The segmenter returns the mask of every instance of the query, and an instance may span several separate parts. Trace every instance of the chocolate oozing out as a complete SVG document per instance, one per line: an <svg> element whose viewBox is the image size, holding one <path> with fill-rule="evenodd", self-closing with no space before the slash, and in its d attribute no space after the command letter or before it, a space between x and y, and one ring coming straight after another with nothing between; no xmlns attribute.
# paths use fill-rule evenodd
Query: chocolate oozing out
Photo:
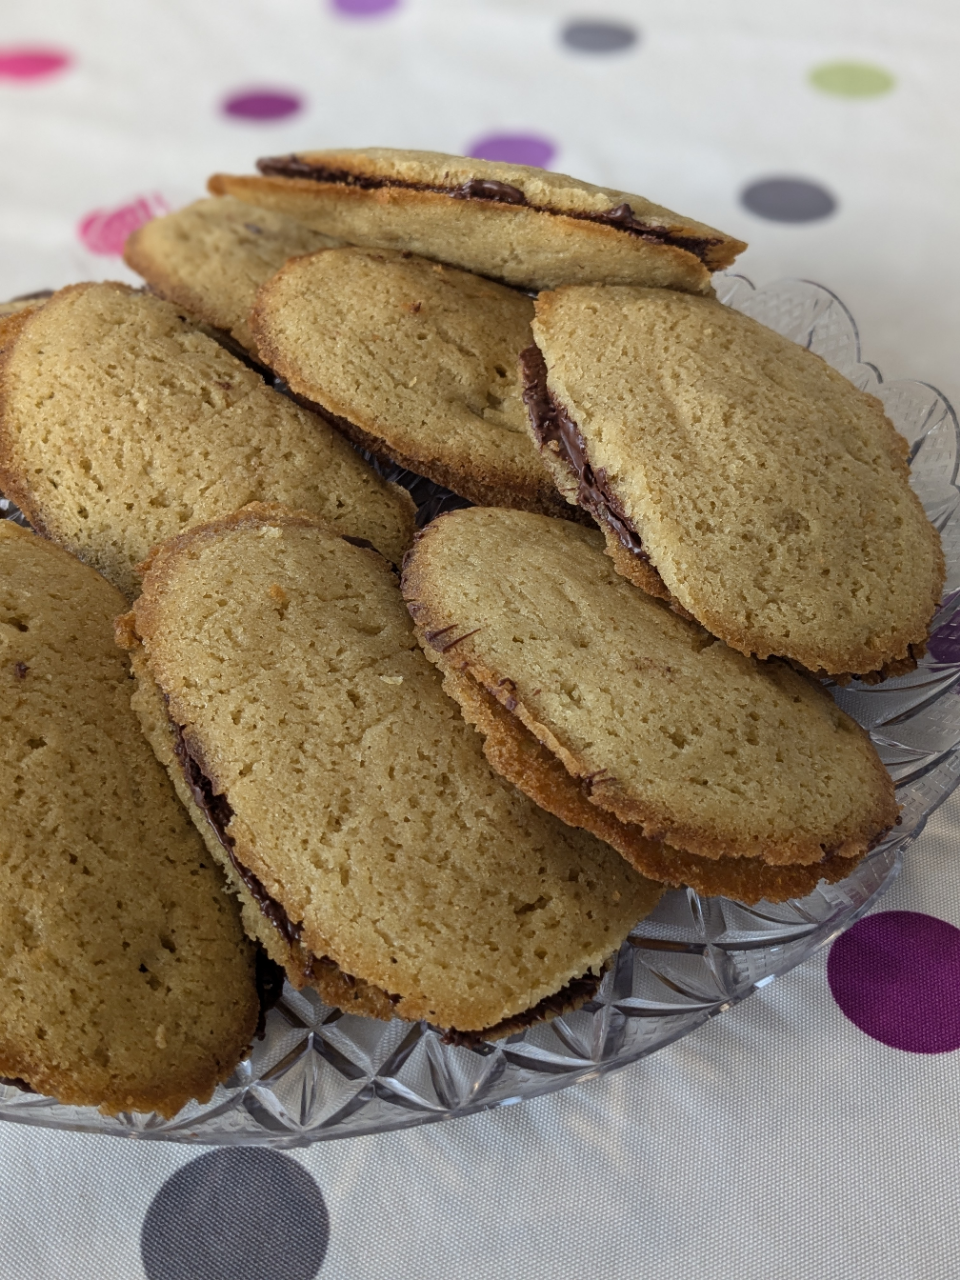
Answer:
<svg viewBox="0 0 960 1280"><path fill-rule="evenodd" d="M266 1015L277 1003L282 995L284 979L283 968L271 959L262 945L258 944L255 959L255 983L259 998L260 1010L255 1036L259 1040L265 1035Z"/></svg>
<svg viewBox="0 0 960 1280"><path fill-rule="evenodd" d="M347 170L311 164L294 155L264 158L257 161L257 168L263 175L305 179L371 190L386 188L396 188L445 194L458 200L480 200L530 208L535 212L572 218L612 227L654 244L678 248L705 262L712 248L723 243L722 238L688 236L665 227L642 222L626 202L609 210L589 211L559 210L532 204L520 189L507 183L495 180L476 178L455 186L435 185L379 176L353 173Z"/></svg>
<svg viewBox="0 0 960 1280"><path fill-rule="evenodd" d="M577 479L577 502L592 514L599 524L610 527L626 550L641 560L650 561L636 530L617 498L607 486L606 471L602 468L595 471L588 459L585 440L576 422L571 419L565 408L548 390L546 361L538 347L532 344L519 355L523 382L523 398L528 410L533 430L541 449L548 448L556 452Z"/></svg>
<svg viewBox="0 0 960 1280"><path fill-rule="evenodd" d="M38 1093L29 1083L20 1077L10 1077L0 1076L0 1084L9 1087L14 1087L25 1093L32 1094Z"/></svg>

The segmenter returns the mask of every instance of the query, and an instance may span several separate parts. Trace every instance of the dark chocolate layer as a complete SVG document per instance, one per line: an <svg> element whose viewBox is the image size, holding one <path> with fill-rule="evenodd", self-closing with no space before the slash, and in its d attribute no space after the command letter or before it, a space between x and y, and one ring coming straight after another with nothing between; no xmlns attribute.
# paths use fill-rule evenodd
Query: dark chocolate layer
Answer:
<svg viewBox="0 0 960 1280"><path fill-rule="evenodd" d="M577 502L594 516L598 523L611 528L624 548L639 559L650 561L638 533L627 516L621 503L608 487L606 473L603 467L595 471L588 459L585 440L577 424L548 389L546 363L538 347L531 345L520 354L520 362L523 381L523 400L527 407L534 433L541 449L551 447L568 467L577 480Z"/></svg>
<svg viewBox="0 0 960 1280"><path fill-rule="evenodd" d="M171 720L174 742L174 751L194 801L204 814L235 869L265 918L270 921L289 945L300 946L302 926L291 921L284 907L268 893L259 878L249 869L243 866L236 857L234 843L226 829L233 816L233 811L224 795L216 795L200 763L191 752L184 736L182 728Z"/></svg>
<svg viewBox="0 0 960 1280"><path fill-rule="evenodd" d="M394 178L353 173L347 170L311 164L294 155L260 158L256 166L263 175L305 179L354 187L366 190L374 190L388 187L445 194L459 200L481 200L531 208L535 212L567 217L613 227L651 243L680 248L705 262L711 248L723 243L721 238L687 236L664 227L641 222L627 202L606 211L563 211L531 204L520 189L507 183L481 178L471 179L457 186L447 186L413 182Z"/></svg>
<svg viewBox="0 0 960 1280"><path fill-rule="evenodd" d="M543 999L531 1008L480 1031L461 1032L453 1028L434 1028L441 1032L443 1043L461 1046L473 1046L491 1039L496 1039L519 1032L549 1016L557 1016L579 1008L597 994L603 975L588 974L573 979L564 987Z"/></svg>
<svg viewBox="0 0 960 1280"><path fill-rule="evenodd" d="M285 908L267 892L259 878L236 859L233 840L225 831L234 813L225 796L216 794L200 763L190 750L181 727L170 719L175 753L194 801L204 814L235 869L263 914L277 929L290 945L300 945L302 925L291 922ZM466 1045L480 1043L487 1039L521 1030L550 1014L558 1014L569 1008L578 1007L595 994L602 978L590 974L575 980L534 1007L489 1028L474 1032L461 1032L452 1028L443 1030L444 1043ZM264 952L257 965L258 987L261 991L261 1018L282 992L282 976ZM331 958L310 955L307 967L308 973L316 966L340 967ZM357 979L339 969L348 983L355 983ZM400 996L384 993L393 1004L399 1003ZM256 1034L262 1034L262 1020Z"/></svg>

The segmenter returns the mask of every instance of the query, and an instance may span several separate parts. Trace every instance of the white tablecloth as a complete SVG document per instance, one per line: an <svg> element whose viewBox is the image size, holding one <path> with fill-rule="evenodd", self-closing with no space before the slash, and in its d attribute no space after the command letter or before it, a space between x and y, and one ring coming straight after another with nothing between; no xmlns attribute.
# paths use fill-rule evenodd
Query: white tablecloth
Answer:
<svg viewBox="0 0 960 1280"><path fill-rule="evenodd" d="M213 169L247 171L255 157L313 145L398 145L528 159L650 197L750 241L738 268L760 284L785 275L812 278L833 288L859 321L865 355L889 377L917 377L960 399L956 353L960 304L960 256L955 251L960 178L957 17L945 0L855 4L627 0L205 0L84 0L0 4L0 297L86 278L131 278L116 255L125 231L150 214L197 197ZM886 1044L857 1027L833 998L824 954L678 1044L617 1075L534 1102L420 1130L328 1143L290 1154L131 1142L0 1125L0 1275L18 1280L248 1280L429 1280L434 1277L767 1280L899 1277L953 1280L960 1272L958 1141L960 974L951 926L960 926L960 804L949 800L908 855L905 875L881 905L887 982L902 985L902 1026L885 1027ZM898 970L896 934L920 925L946 940L924 961L945 1012L938 1043L911 1041L909 955ZM861 933L833 963L834 987L870 962L871 935Z"/></svg>

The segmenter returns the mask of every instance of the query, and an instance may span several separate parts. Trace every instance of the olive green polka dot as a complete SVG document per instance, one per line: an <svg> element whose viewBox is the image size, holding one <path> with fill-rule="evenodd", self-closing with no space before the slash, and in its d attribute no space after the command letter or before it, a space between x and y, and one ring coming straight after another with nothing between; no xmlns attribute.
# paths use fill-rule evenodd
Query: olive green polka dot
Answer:
<svg viewBox="0 0 960 1280"><path fill-rule="evenodd" d="M890 91L896 83L893 75L884 69L870 64L854 62L832 62L815 67L809 74L809 79L813 86L824 92L848 98L878 96Z"/></svg>

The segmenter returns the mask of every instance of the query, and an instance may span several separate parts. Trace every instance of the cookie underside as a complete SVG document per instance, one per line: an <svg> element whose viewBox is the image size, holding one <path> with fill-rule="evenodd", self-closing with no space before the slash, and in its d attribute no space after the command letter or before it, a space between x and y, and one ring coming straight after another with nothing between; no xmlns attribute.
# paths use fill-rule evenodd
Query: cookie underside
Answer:
<svg viewBox="0 0 960 1280"><path fill-rule="evenodd" d="M407 492L385 482L326 424L265 385L260 377L181 317L171 304L119 284L69 286L36 311L6 320L0 363L0 485L39 530L93 565L132 599L140 589L136 568L156 543L199 521L223 514L261 496L321 514L351 535L366 538L397 562L413 534L415 508Z"/></svg>
<svg viewBox="0 0 960 1280"><path fill-rule="evenodd" d="M759 858L703 858L645 838L639 826L619 821L614 814L591 802L588 791L524 725L468 673L445 669L443 687L459 703L464 716L484 737L484 753L494 768L541 806L570 825L583 828L613 846L640 874L674 887L690 886L702 895L721 896L754 905L762 901L777 903L809 895L821 881L833 884L851 875L863 855L849 858L832 857L809 866L771 866Z"/></svg>
<svg viewBox="0 0 960 1280"><path fill-rule="evenodd" d="M735 649L760 657L781 656L815 673L866 678L900 674L915 667L943 586L944 564L938 536L909 485L906 444L886 418L879 400L861 392L816 355L717 302L648 289L563 289L538 298L534 333L545 360L548 384L540 400L568 423L563 433L548 426L544 454L568 499L587 503L598 491L606 510L599 513L617 570L644 588L653 567L671 600ZM641 557L617 531L617 514L642 547ZM583 464L566 445L567 438L582 442ZM599 349L612 354L599 365L591 354Z"/></svg>
<svg viewBox="0 0 960 1280"><path fill-rule="evenodd" d="M290 258L339 245L340 241L313 231L290 218L225 197L202 200L145 224L129 237L124 248L124 262L145 279L156 293L186 310L197 319L231 335L246 350L255 354L255 345L247 320L258 290Z"/></svg>
<svg viewBox="0 0 960 1280"><path fill-rule="evenodd" d="M897 818L892 785L866 735L815 682L780 663L760 664L737 653L616 576L597 532L523 513L476 509L443 516L420 535L404 566L404 592L426 652L444 671L465 672L499 701L589 789L589 800L653 839L708 859L758 857L773 865L815 865L827 858L857 858L865 852Z"/></svg>
<svg viewBox="0 0 960 1280"><path fill-rule="evenodd" d="M119 593L92 570L39 537L6 522L0 524L0 699L4 727L0 739L2 873L0 877L0 1072L68 1104L100 1106L106 1113L155 1110L172 1117L191 1097L206 1102L217 1083L230 1075L253 1036L259 1013L253 955L232 900L145 741L129 705L129 672L113 641L113 617L125 604Z"/></svg>
<svg viewBox="0 0 960 1280"><path fill-rule="evenodd" d="M213 194L228 194L255 205L282 211L316 229L362 246L406 250L524 288L539 289L575 282L634 282L709 293L711 271L728 266L745 245L709 227L683 218L636 195L610 190L535 168L430 153L373 149L348 152L312 152L260 161L262 177L214 176L208 185Z"/></svg>
<svg viewBox="0 0 960 1280"><path fill-rule="evenodd" d="M473 501L565 515L567 506L560 498L528 435L517 367L518 354L531 340L532 301L518 292L458 270L400 253L345 248L303 257L288 264L261 288L251 320L259 354L295 392L364 449L423 475Z"/></svg>
<svg viewBox="0 0 960 1280"><path fill-rule="evenodd" d="M465 1031L483 1031L522 1013L588 972L597 972L661 891L635 874L611 849L547 816L496 775L418 647L389 568L376 554L352 546L311 518L256 507L176 539L155 556L134 614L144 660L216 795L224 797L232 814L225 829L240 865L251 871L299 928L303 947L390 996L395 1014ZM272 654L268 668L244 655L242 634ZM209 588L225 574L235 583L229 600ZM205 653L221 655L212 670Z"/></svg>

